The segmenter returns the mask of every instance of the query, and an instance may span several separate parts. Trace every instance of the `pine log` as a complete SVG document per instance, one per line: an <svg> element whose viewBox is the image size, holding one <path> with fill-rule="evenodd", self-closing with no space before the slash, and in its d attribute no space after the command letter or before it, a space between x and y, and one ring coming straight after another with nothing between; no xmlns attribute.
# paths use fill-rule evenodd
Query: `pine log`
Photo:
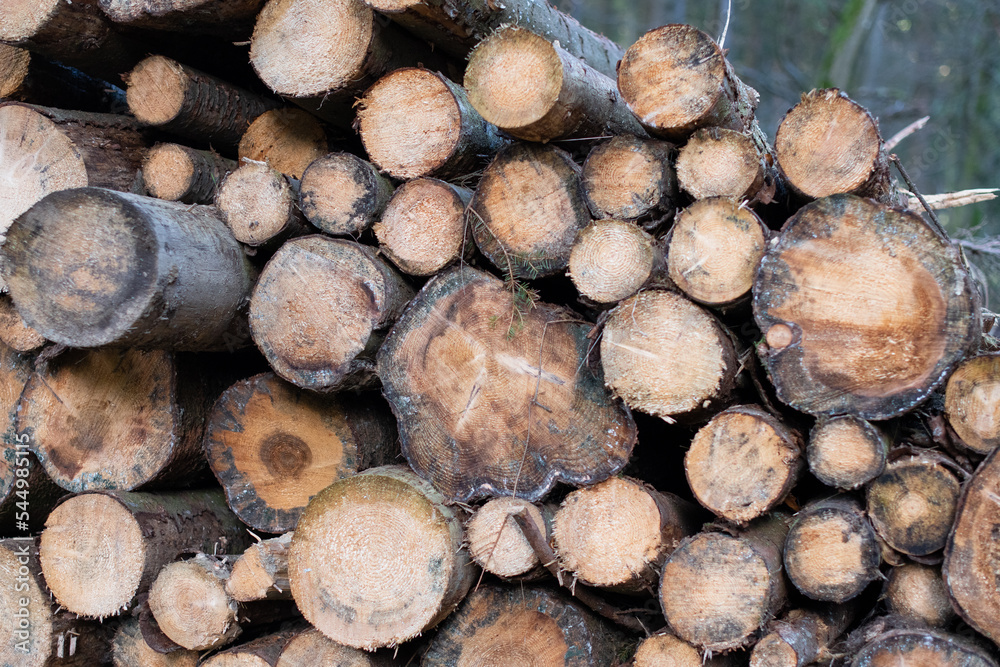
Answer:
<svg viewBox="0 0 1000 667"><path fill-rule="evenodd" d="M297 208L298 192L295 183L290 182L282 173L267 164L249 162L243 164L226 176L216 191L215 204L223 219L237 240L251 247L276 248L289 238L304 235L312 231Z"/></svg>
<svg viewBox="0 0 1000 667"><path fill-rule="evenodd" d="M615 477L589 487L571 492L562 503L553 520L554 547L562 567L584 584L635 593L653 589L664 561L683 538L697 531L701 517L695 506L670 493L659 492L631 478Z"/></svg>
<svg viewBox="0 0 1000 667"><path fill-rule="evenodd" d="M229 648L221 652L212 655L200 663L200 667L275 667L285 647L296 633L292 629L262 636L242 645Z"/></svg>
<svg viewBox="0 0 1000 667"><path fill-rule="evenodd" d="M329 151L325 129L316 118L303 110L291 108L267 110L255 119L246 130L239 142L238 152L241 163L246 160L265 162L278 171L292 178L301 179L305 169L314 161Z"/></svg>
<svg viewBox="0 0 1000 667"><path fill-rule="evenodd" d="M914 563L908 563L891 568L888 573L883 595L889 613L901 616L932 627L946 627L956 615L950 601L940 565L931 566Z"/></svg>
<svg viewBox="0 0 1000 667"><path fill-rule="evenodd" d="M388 655L368 652L339 644L330 639L314 628L310 628L294 635L285 646L274 667L391 667L396 664Z"/></svg>
<svg viewBox="0 0 1000 667"><path fill-rule="evenodd" d="M632 222L616 219L601 219L593 222L580 232L571 250L568 265L568 274L581 295L598 303L614 303L631 296L645 286L666 280L665 264L662 251L651 235Z"/></svg>
<svg viewBox="0 0 1000 667"><path fill-rule="evenodd" d="M98 188L87 187L52 193L12 223L0 254L0 268L21 316L47 339L73 347L91 347L111 344L189 350L232 348L246 332L245 303L257 273L213 208L192 206Z"/></svg>
<svg viewBox="0 0 1000 667"><path fill-rule="evenodd" d="M233 642L242 632L237 617L237 603L228 596L225 587L229 574L229 566L224 559L218 559L201 553L190 559L167 564L160 571L150 586L148 604L159 629L171 640L186 649L200 651L224 646Z"/></svg>
<svg viewBox="0 0 1000 667"><path fill-rule="evenodd" d="M800 103L787 112L778 128L775 140L775 154L781 172L794 191L807 198L820 198L839 193L849 193L880 200L888 204L898 204L890 178L888 154L884 149L877 122L868 111L839 90L834 88L811 91L803 95Z"/></svg>
<svg viewBox="0 0 1000 667"><path fill-rule="evenodd" d="M926 665L936 667L996 667L998 663L996 659L995 648L991 651L963 637L942 631L921 628L909 630L892 630L881 635L863 647L852 660L851 667L880 667L884 665Z"/></svg>
<svg viewBox="0 0 1000 667"><path fill-rule="evenodd" d="M883 540L896 551L913 556L927 556L943 548L952 529L962 483L953 471L954 467L944 456L933 452L900 452L887 465L885 471L869 485L867 493L867 512L875 529Z"/></svg>
<svg viewBox="0 0 1000 667"><path fill-rule="evenodd" d="M71 3L64 0L3 0L0 4L0 15L5 16L0 26L0 42L22 47L69 66L108 80L118 80L118 76L128 70L141 58L139 46L116 32L108 19L99 8L97 0L78 0Z"/></svg>
<svg viewBox="0 0 1000 667"><path fill-rule="evenodd" d="M126 79L128 85L127 96L129 108L139 122L182 137L209 144L214 148L234 154L242 137L252 122L264 112L282 106L279 102L266 98L166 57L155 55L145 59L129 72ZM228 0L224 1L230 4L238 4ZM259 4L263 0L251 0ZM135 0L120 0L124 3Z"/></svg>
<svg viewBox="0 0 1000 667"><path fill-rule="evenodd" d="M671 216L676 208L677 186L673 160L676 150L673 144L651 139L643 139L630 135L622 135L597 144L589 153L583 166L581 183L585 198L594 218L636 219L653 218L653 225L658 224L660 218Z"/></svg>
<svg viewBox="0 0 1000 667"><path fill-rule="evenodd" d="M997 549L997 536L1000 532L1000 503L996 502L1000 494L1000 460L995 449L980 465L970 480L966 482L944 553L943 576L953 607L967 623L994 642L1000 644L1000 597L995 586L996 574L1000 568L1000 554Z"/></svg>
<svg viewBox="0 0 1000 667"><path fill-rule="evenodd" d="M750 667L805 667L810 664L828 662L838 657L832 646L854 621L858 611L855 605L837 604L824 607L820 610L795 609L769 625L769 631L754 647L750 660Z"/></svg>
<svg viewBox="0 0 1000 667"><path fill-rule="evenodd" d="M291 593L288 575L288 553L293 533L288 532L278 537L260 541L249 547L233 564L229 577L225 584L226 593L237 602L248 602L267 599L291 599Z"/></svg>
<svg viewBox="0 0 1000 667"><path fill-rule="evenodd" d="M739 366L732 341L719 323L703 309L676 293L663 290L649 290L637 294L619 303L606 322L601 339L601 358L607 385L633 409L662 418L669 422L679 419L693 421L717 411L731 401ZM684 358L685 364L674 363L677 358Z"/></svg>
<svg viewBox="0 0 1000 667"><path fill-rule="evenodd" d="M766 339L757 349L782 401L800 411L816 415L850 414L866 419L884 419L899 415L924 400L981 338L980 310L975 301L975 289L954 245L916 214L892 209L852 195L836 195L805 206L786 223L777 242L769 246L756 277L753 291L755 319Z"/></svg>
<svg viewBox="0 0 1000 667"><path fill-rule="evenodd" d="M238 167L236 162L222 157L211 151L203 151L172 143L159 143L150 150L142 166L143 177L146 189L150 196L169 201L179 201L189 204L212 204L219 186L227 175Z"/></svg>
<svg viewBox="0 0 1000 667"><path fill-rule="evenodd" d="M334 152L314 160L305 171L301 179L299 208L312 225L329 234L357 236L369 228L381 215L394 191L393 182L380 174L374 165L350 153Z"/></svg>
<svg viewBox="0 0 1000 667"><path fill-rule="evenodd" d="M99 0L100 7L114 22L132 27L195 34L216 34L229 38L243 38L250 34L257 14L265 0Z"/></svg>
<svg viewBox="0 0 1000 667"><path fill-rule="evenodd" d="M686 476L695 499L713 513L737 524L744 524L762 515L782 502L795 484L803 465L801 457L802 438L798 432L786 426L773 416L756 406L738 405L721 412L697 432L684 458Z"/></svg>
<svg viewBox="0 0 1000 667"><path fill-rule="evenodd" d="M558 42L573 55L587 62L589 66L609 77L613 77L623 49L607 38L590 31L570 16L559 11L544 0L511 0L500 4L486 0L470 0L457 6L445 0L363 0L370 6L379 12L388 16L403 27L459 59L465 60L474 47L499 29L509 26L520 26L540 35L551 42Z"/></svg>
<svg viewBox="0 0 1000 667"><path fill-rule="evenodd" d="M398 273L368 247L353 242L314 235L288 241L268 262L253 293L250 304L250 324L253 338L274 370L283 378L303 388L324 391L353 385L369 386L373 369L371 358L381 339L380 331L392 324L414 293Z"/></svg>
<svg viewBox="0 0 1000 667"><path fill-rule="evenodd" d="M715 654L708 652L704 655L692 645L685 641L680 639L667 631L662 631L647 637L639 643L633 658L633 667L736 667L741 664L737 653Z"/></svg>
<svg viewBox="0 0 1000 667"><path fill-rule="evenodd" d="M636 427L629 413L602 388L601 372L585 363L592 343L586 336L591 327L570 313L549 304L525 302L496 278L465 266L439 275L429 281L388 336L378 354L378 366L384 393L398 419L403 452L416 471L430 479L448 499L463 501L486 495L513 495L534 501L544 496L557 480L579 485L598 482L617 472L627 462L636 438Z"/></svg>
<svg viewBox="0 0 1000 667"><path fill-rule="evenodd" d="M248 546L248 537L244 528L226 506L222 491L196 491L156 494L116 491L85 492L65 499L49 516L40 541L40 561L45 579L56 600L65 608L83 616L102 618L114 615L131 606L136 595L145 592L163 566L184 553L241 551Z"/></svg>
<svg viewBox="0 0 1000 667"><path fill-rule="evenodd" d="M810 432L806 455L810 470L817 479L826 485L845 490L853 490L878 477L884 471L891 442L884 431L867 421L847 415L818 419Z"/></svg>
<svg viewBox="0 0 1000 667"><path fill-rule="evenodd" d="M566 50L560 42L553 42L527 28L508 26L499 29L477 45L470 55L464 81L472 105L486 120L518 139L540 142L572 138L593 138L620 134L645 135L644 131L621 98L614 80Z"/></svg>
<svg viewBox="0 0 1000 667"><path fill-rule="evenodd" d="M34 329L28 326L17 311L9 294L0 294L0 342L16 352L24 354L34 352L40 348L48 341Z"/></svg>
<svg viewBox="0 0 1000 667"><path fill-rule="evenodd" d="M384 466L338 481L314 497L296 527L289 556L289 575L293 596L306 619L327 636L339 643L366 650L403 643L437 624L457 607L474 579L474 570L461 546L463 532L460 517L439 492L405 466Z"/></svg>
<svg viewBox="0 0 1000 667"><path fill-rule="evenodd" d="M760 200L768 204L772 196L763 190L767 184L774 185L774 176L770 168L771 154L762 151L752 137L740 131L716 127L701 129L695 132L678 154L676 168L679 186L697 200L712 197L726 197L738 200Z"/></svg>
<svg viewBox="0 0 1000 667"><path fill-rule="evenodd" d="M667 246L667 272L669 277L686 295L702 304L714 307L730 306L744 299L752 288L755 274L766 249L770 232L754 212L733 198L715 197L699 200L677 213Z"/></svg>
<svg viewBox="0 0 1000 667"><path fill-rule="evenodd" d="M648 31L625 52L617 71L619 89L628 106L650 134L679 141L701 127L719 127L749 134L762 149L766 143L753 115L760 96L738 78L723 51L710 36L690 25L671 24Z"/></svg>
<svg viewBox="0 0 1000 667"><path fill-rule="evenodd" d="M256 530L272 533L291 531L311 497L333 482L367 468L391 463L398 453L394 420L384 403L350 395L325 396L306 391L281 380L271 372L240 381L225 391L215 404L206 421L204 447L210 466L226 492L229 505L242 521Z"/></svg>
<svg viewBox="0 0 1000 667"><path fill-rule="evenodd" d="M472 560L486 571L501 578L528 580L537 578L546 572L528 540L520 530L512 515L522 511L546 539L550 541L554 507L547 505L537 505L518 498L506 496L491 499L476 510L465 525L469 553Z"/></svg>
<svg viewBox="0 0 1000 667"><path fill-rule="evenodd" d="M858 596L873 581L880 577L879 567L881 563L880 549L876 535L859 502L848 496L835 496L810 502L797 513L786 538L784 554L785 569L790 581L802 593L810 599L841 603Z"/></svg>
<svg viewBox="0 0 1000 667"><path fill-rule="evenodd" d="M495 265L508 275L517 278L533 278L562 271L567 266L571 249L579 231L590 222L590 216L579 188L580 169L567 152L553 146L519 143L501 151L484 172L469 207L469 224L478 248Z"/></svg>
<svg viewBox="0 0 1000 667"><path fill-rule="evenodd" d="M770 621L785 604L786 590L782 568L782 548L788 528L788 515L773 513L734 535L706 532L684 539L666 562L661 575L659 599L667 622L678 637L706 651L724 651L746 645L756 631Z"/></svg>
<svg viewBox="0 0 1000 667"><path fill-rule="evenodd" d="M138 618L130 617L122 621L119 625L112 644L113 663L114 667L196 667L199 659L199 654L195 651L183 649L176 650L169 653L160 653L147 643L142 634Z"/></svg>
<svg viewBox="0 0 1000 667"><path fill-rule="evenodd" d="M43 56L25 49L0 43L0 98L38 105L92 112L123 113L128 111L124 91L108 82L88 75L78 70L47 59Z"/></svg>
<svg viewBox="0 0 1000 667"><path fill-rule="evenodd" d="M421 64L429 69L447 71L448 61L432 51L430 46L384 19L359 0L269 0L258 15L251 42L250 61L262 81L278 94L304 106L335 125L348 128L353 120L352 99L368 88L384 75L399 68Z"/></svg>
<svg viewBox="0 0 1000 667"><path fill-rule="evenodd" d="M380 78L359 100L356 124L366 151L372 161L384 173L403 180L432 175L444 179L461 176L473 171L508 143L495 126L485 121L471 103L465 90L440 73L415 67L398 69Z"/></svg>
<svg viewBox="0 0 1000 667"><path fill-rule="evenodd" d="M381 251L404 273L417 276L429 276L462 259L473 244L466 226L465 211L473 193L465 188L431 178L418 178L407 182L397 188L378 222L373 227Z"/></svg>
<svg viewBox="0 0 1000 667"><path fill-rule="evenodd" d="M446 621L432 641L421 663L423 667L447 667L453 665L534 665L543 666L614 665L624 644L622 638L586 609L550 590L541 588L481 586L469 596L457 612Z"/></svg>
<svg viewBox="0 0 1000 667"><path fill-rule="evenodd" d="M949 425L967 447L980 454L988 454L1000 445L1000 352L978 356L965 360L958 366L948 379L945 390L945 413Z"/></svg>

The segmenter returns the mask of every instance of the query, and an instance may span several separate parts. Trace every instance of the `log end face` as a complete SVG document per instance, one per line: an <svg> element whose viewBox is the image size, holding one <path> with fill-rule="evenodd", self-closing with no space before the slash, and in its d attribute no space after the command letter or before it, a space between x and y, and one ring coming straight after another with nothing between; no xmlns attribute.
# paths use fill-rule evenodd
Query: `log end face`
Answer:
<svg viewBox="0 0 1000 667"><path fill-rule="evenodd" d="M5 623L0 634L0 664L27 667L45 667L51 660L53 627L51 602L47 591L43 591L36 579L30 575L25 576L25 566L35 548L31 541L12 542L9 547L0 547L0 612L8 619L20 619L27 610L30 630L26 635L18 633L18 623L12 620Z"/></svg>
<svg viewBox="0 0 1000 667"><path fill-rule="evenodd" d="M377 202L379 193L378 176L370 164L350 153L331 153L312 162L302 176L300 188L300 206L303 213L311 223L329 234L338 235L354 235L364 231L374 222L380 212Z"/></svg>
<svg viewBox="0 0 1000 667"><path fill-rule="evenodd" d="M869 523L859 515L823 510L802 518L791 527L785 545L785 568L790 580L803 594L812 599L839 603L853 598L860 594L868 584L879 576L880 553L874 532Z"/></svg>
<svg viewBox="0 0 1000 667"><path fill-rule="evenodd" d="M1000 445L1000 354L990 354L972 358L962 362L949 378L945 391L945 413L950 426L968 447L981 454L988 454Z"/></svg>
<svg viewBox="0 0 1000 667"><path fill-rule="evenodd" d="M287 224L294 210L295 196L288 182L281 173L265 164L246 163L228 175L220 186L214 203L222 213L224 219L237 240L251 246L259 245L275 237Z"/></svg>
<svg viewBox="0 0 1000 667"><path fill-rule="evenodd" d="M948 593L940 566L930 566L913 563L907 563L893 568L889 573L884 595L889 612L924 623L932 627L945 627L956 615L948 597Z"/></svg>
<svg viewBox="0 0 1000 667"><path fill-rule="evenodd" d="M0 24L0 41L14 43L30 39L42 30L51 17L57 12L61 4L61 0L41 0L37 2L29 0L14 0L3 3L4 20Z"/></svg>
<svg viewBox="0 0 1000 667"><path fill-rule="evenodd" d="M811 432L806 452L810 470L822 483L835 488L855 489L870 481L882 473L886 464L888 444L879 431L869 423L851 416L842 416L818 421Z"/></svg>
<svg viewBox="0 0 1000 667"><path fill-rule="evenodd" d="M592 213L598 218L636 219L661 206L672 194L673 176L668 157L670 144L649 141L630 136L617 136L599 145L592 150L584 163L581 181L585 196Z"/></svg>
<svg viewBox="0 0 1000 667"><path fill-rule="evenodd" d="M147 125L158 126L175 120L182 110L186 95L188 83L186 74L179 63L163 56L155 55L143 60L128 74L127 101L130 110L139 122Z"/></svg>
<svg viewBox="0 0 1000 667"><path fill-rule="evenodd" d="M484 569L500 577L515 577L529 573L541 564L531 546L511 516L520 511L524 511L543 536L547 533L546 523L538 507L524 500L510 497L501 497L487 501L470 519L466 525L471 558Z"/></svg>
<svg viewBox="0 0 1000 667"><path fill-rule="evenodd" d="M661 633L646 638L639 645L634 656L634 667L661 667L665 664L669 667L703 667L711 662L705 660L697 649L686 641L667 633Z"/></svg>
<svg viewBox="0 0 1000 667"><path fill-rule="evenodd" d="M0 44L0 99L11 97L23 84L29 72L29 67L32 55L28 50L5 44ZM4 24L6 27L6 15ZM0 28L1 33L4 28Z"/></svg>
<svg viewBox="0 0 1000 667"><path fill-rule="evenodd" d="M188 192L190 184L194 176L195 166L187 152L180 145L167 143L155 146L150 150L143 165L143 176L147 190L151 196L168 201L178 201Z"/></svg>
<svg viewBox="0 0 1000 667"><path fill-rule="evenodd" d="M754 196L753 188L763 177L761 160L752 138L744 133L722 128L713 128L698 130L679 152L676 164L678 184L696 199L720 196L739 199Z"/></svg>
<svg viewBox="0 0 1000 667"><path fill-rule="evenodd" d="M763 637L755 646L750 656L750 667L799 667L799 659L795 648L788 643L775 631Z"/></svg>
<svg viewBox="0 0 1000 667"><path fill-rule="evenodd" d="M389 663L380 657L358 649L342 645L325 636L319 631L313 628L298 634L286 644L274 667L302 667L306 665L331 665L349 667L388 667Z"/></svg>
<svg viewBox="0 0 1000 667"><path fill-rule="evenodd" d="M328 145L325 130L316 118L304 110L293 108L281 108L267 111L256 118L240 139L238 153L241 163L244 158L258 162L265 162L279 172L295 179L300 179L310 163L328 153Z"/></svg>
<svg viewBox="0 0 1000 667"><path fill-rule="evenodd" d="M656 252L651 236L633 223L619 220L607 219L593 222L581 232L570 254L568 272L579 293L599 303L613 303L633 295L647 282L653 270Z"/></svg>
<svg viewBox="0 0 1000 667"><path fill-rule="evenodd" d="M160 629L168 638L189 650L205 650L213 647L227 637L236 622L236 605L230 602L222 580L208 571L201 564L190 561L170 563L160 571L149 590L149 607Z"/></svg>
<svg viewBox="0 0 1000 667"><path fill-rule="evenodd" d="M398 188L383 213L381 221L374 225L374 232L382 248L390 258L404 273L421 276L431 276L461 257L466 240L465 204L454 187L442 181L429 178L418 178L405 183Z"/></svg>

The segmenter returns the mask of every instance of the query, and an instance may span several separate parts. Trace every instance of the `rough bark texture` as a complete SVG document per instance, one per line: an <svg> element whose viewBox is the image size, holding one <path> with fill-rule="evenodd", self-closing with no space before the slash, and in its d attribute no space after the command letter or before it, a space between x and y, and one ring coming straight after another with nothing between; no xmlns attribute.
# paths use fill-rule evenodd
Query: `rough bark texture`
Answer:
<svg viewBox="0 0 1000 667"><path fill-rule="evenodd" d="M295 631L289 630L263 636L244 644L227 649L208 658L201 663L201 667L275 667L286 645L295 635Z"/></svg>
<svg viewBox="0 0 1000 667"><path fill-rule="evenodd" d="M806 455L810 470L814 476L826 485L846 490L856 489L879 476L884 471L891 442L885 432L871 423L853 416L837 416L818 420L810 432Z"/></svg>
<svg viewBox="0 0 1000 667"><path fill-rule="evenodd" d="M988 454L1000 445L1000 354L992 353L964 360L949 377L945 391L945 412L950 426L966 446L980 454Z"/></svg>
<svg viewBox="0 0 1000 667"><path fill-rule="evenodd" d="M240 161L250 160L266 163L278 171L294 179L301 179L306 168L315 160L329 152L325 128L314 116L300 109L285 108L267 111L256 118L246 130L239 142L238 152Z"/></svg>
<svg viewBox="0 0 1000 667"><path fill-rule="evenodd" d="M120 113L128 112L124 91L108 82L88 75L76 69L48 59L41 55L22 48L0 43L0 98L8 99L38 105L93 112Z"/></svg>
<svg viewBox="0 0 1000 667"><path fill-rule="evenodd" d="M173 651L169 653L160 653L150 646L143 637L139 624L138 618L130 617L122 621L119 625L112 644L113 667L197 667L199 655L196 651L182 649Z"/></svg>
<svg viewBox="0 0 1000 667"><path fill-rule="evenodd" d="M898 211L852 195L836 195L805 206L786 223L778 240L769 246L754 283L754 314L766 341L757 348L781 400L799 410L816 415L850 414L866 419L884 419L901 414L924 400L981 338L980 312L971 279L954 246L940 233L915 214Z"/></svg>
<svg viewBox="0 0 1000 667"><path fill-rule="evenodd" d="M465 90L440 73L421 68L402 68L385 75L367 90L359 102L356 124L366 151L372 161L383 172L402 180L432 175L444 179L466 175L475 170L510 141L485 120L470 102Z"/></svg>
<svg viewBox="0 0 1000 667"><path fill-rule="evenodd" d="M486 120L519 139L544 142L569 138L590 138L621 134L646 135L619 94L615 81L572 54L559 43L555 43L525 28L511 26L499 29L479 44L471 54L464 81L471 103Z"/></svg>
<svg viewBox="0 0 1000 667"><path fill-rule="evenodd" d="M394 191L393 182L380 174L374 165L350 153L335 152L314 160L305 171L301 179L299 207L308 220L315 226L328 234L357 236L370 227L381 215Z"/></svg>
<svg viewBox="0 0 1000 667"><path fill-rule="evenodd" d="M603 389L601 373L585 363L591 344L586 335L590 327L566 311L540 302L528 310L496 277L465 267L438 275L425 286L387 338L378 355L379 372L386 396L399 422L403 453L417 472L431 480L450 499L462 501L485 495L513 495L531 500L541 499L557 480L579 485L597 482L617 472L626 463L637 435L631 416Z"/></svg>
<svg viewBox="0 0 1000 667"><path fill-rule="evenodd" d="M368 468L391 463L398 453L395 424L384 402L348 395L324 396L306 391L282 381L272 373L265 373L239 382L226 390L215 404L206 422L204 445L206 455L215 475L226 491L229 504L240 519L256 530L277 534L292 530L310 498L333 482Z"/></svg>
<svg viewBox="0 0 1000 667"><path fill-rule="evenodd" d="M203 151L172 143L159 143L150 150L143 164L142 171L146 189L150 196L169 201L180 201L187 204L212 204L219 186L227 175L238 167L236 162L222 157L211 151Z"/></svg>
<svg viewBox="0 0 1000 667"><path fill-rule="evenodd" d="M678 182L681 188L697 200L712 197L727 197L735 199L769 202L773 193L775 175L770 167L771 157L769 153L763 152L751 136L736 130L713 127L701 129L695 132L678 154L676 166ZM772 189L770 193L763 191L766 185Z"/></svg>
<svg viewBox="0 0 1000 667"><path fill-rule="evenodd" d="M265 251L276 248L289 238L306 234L313 231L303 218L297 207L297 182L291 182L279 171L266 164L252 162L245 163L228 175L218 188L215 199L215 204L225 222L237 240L252 247L262 247Z"/></svg>
<svg viewBox="0 0 1000 667"><path fill-rule="evenodd" d="M373 369L372 356L381 339L380 331L390 326L414 294L403 278L370 248L353 242L315 235L296 239L285 244L268 262L252 295L250 306L250 325L254 340L272 367L281 377L303 388L328 391L353 383L370 386Z"/></svg>
<svg viewBox="0 0 1000 667"><path fill-rule="evenodd" d="M931 665L943 667L996 667L997 662L994 654L963 637L939 630L921 629L911 630L892 630L881 635L863 647L850 663L852 667L879 667L893 665Z"/></svg>
<svg viewBox="0 0 1000 667"><path fill-rule="evenodd" d="M247 602L266 599L291 599L291 593L288 575L288 552L293 534L289 532L277 537L261 541L249 547L234 563L225 587L227 593L237 602Z"/></svg>
<svg viewBox="0 0 1000 667"><path fill-rule="evenodd" d="M53 193L27 211L11 226L0 256L0 267L19 311L31 327L50 340L74 347L91 347L110 344L193 350L232 348L246 330L244 307L257 272L213 208L196 207L98 188L79 188Z"/></svg>
<svg viewBox="0 0 1000 667"><path fill-rule="evenodd" d="M568 274L581 295L598 303L613 303L629 297L645 286L667 282L664 259L661 247L656 243L651 235L632 222L615 219L603 219L594 221L580 232L570 254L568 266Z"/></svg>
<svg viewBox="0 0 1000 667"><path fill-rule="evenodd" d="M40 561L45 579L56 600L65 608L83 616L103 618L117 614L131 605L136 595L145 592L162 567L184 553L241 551L248 546L249 537L244 528L226 506L221 491L193 491L157 494L116 491L85 492L64 500L49 516L40 539Z"/></svg>
<svg viewBox="0 0 1000 667"><path fill-rule="evenodd" d="M888 611L893 614L933 627L946 627L956 615L950 601L940 565L923 565L915 563L907 563L893 568L888 572L883 594Z"/></svg>
<svg viewBox="0 0 1000 667"><path fill-rule="evenodd" d="M99 0L100 7L113 21L131 26L192 34L211 33L230 38L244 38L250 33L256 16L265 0Z"/></svg>
<svg viewBox="0 0 1000 667"><path fill-rule="evenodd" d="M310 503L296 527L289 556L289 574L293 595L305 618L327 636L342 644L368 650L402 643L434 626L454 610L474 581L474 568L469 565L467 552L461 548L463 528L456 510L446 505L444 497L405 466L383 466L337 482L318 494Z"/></svg>
<svg viewBox="0 0 1000 667"><path fill-rule="evenodd" d="M661 220L672 216L676 206L677 186L673 160L676 150L673 144L653 139L643 139L630 135L623 135L601 142L592 149L584 163L581 182L584 195L594 218L638 219L653 218L643 224L646 228L658 226Z"/></svg>
<svg viewBox="0 0 1000 667"><path fill-rule="evenodd" d="M754 647L750 660L750 667L803 667L815 663L827 662L840 656L830 648L854 621L858 611L855 606L840 604L827 606L821 610L795 609L769 625L769 631Z"/></svg>

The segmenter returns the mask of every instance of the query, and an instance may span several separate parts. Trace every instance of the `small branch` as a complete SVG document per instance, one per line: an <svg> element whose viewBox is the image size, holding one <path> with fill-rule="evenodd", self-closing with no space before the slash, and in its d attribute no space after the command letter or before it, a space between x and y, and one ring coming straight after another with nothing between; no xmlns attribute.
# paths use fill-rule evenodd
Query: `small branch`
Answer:
<svg viewBox="0 0 1000 667"><path fill-rule="evenodd" d="M896 167L910 191L916 197L927 212L938 233L942 235L944 239L949 239L948 235L941 224L934 211L927 202L925 198L921 195L903 167L900 161L896 155L892 154L889 159L894 163Z"/></svg>
<svg viewBox="0 0 1000 667"><path fill-rule="evenodd" d="M997 198L997 188L980 188L925 196L925 200L930 207L936 210L954 208L992 200ZM911 192L901 189L901 193L909 197L908 208L914 208L920 207L920 200Z"/></svg>
<svg viewBox="0 0 1000 667"><path fill-rule="evenodd" d="M908 125L898 132L885 142L884 147L887 152L891 152L901 141L924 127L930 119L930 116L925 116Z"/></svg>

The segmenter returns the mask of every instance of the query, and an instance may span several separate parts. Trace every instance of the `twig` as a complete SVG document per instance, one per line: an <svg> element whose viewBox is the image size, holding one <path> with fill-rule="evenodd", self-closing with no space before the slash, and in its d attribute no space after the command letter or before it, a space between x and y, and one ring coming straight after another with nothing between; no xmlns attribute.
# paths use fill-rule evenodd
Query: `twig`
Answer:
<svg viewBox="0 0 1000 667"><path fill-rule="evenodd" d="M935 210L939 210L959 207L992 200L997 198L997 188L979 188L947 193L928 195L924 197L928 205ZM910 200L908 204L909 208L915 208L921 204L912 192L901 190L902 194L906 195Z"/></svg>
<svg viewBox="0 0 1000 667"><path fill-rule="evenodd" d="M920 193L910 178L896 155L892 154L890 158L903 178L909 189L919 201L927 212L936 230L943 238L948 239L949 237L941 224L934 211Z"/></svg>
<svg viewBox="0 0 1000 667"><path fill-rule="evenodd" d="M924 127L930 119L930 116L925 116L908 125L898 132L885 142L884 147L887 152L891 151L894 148L904 139L918 131Z"/></svg>

